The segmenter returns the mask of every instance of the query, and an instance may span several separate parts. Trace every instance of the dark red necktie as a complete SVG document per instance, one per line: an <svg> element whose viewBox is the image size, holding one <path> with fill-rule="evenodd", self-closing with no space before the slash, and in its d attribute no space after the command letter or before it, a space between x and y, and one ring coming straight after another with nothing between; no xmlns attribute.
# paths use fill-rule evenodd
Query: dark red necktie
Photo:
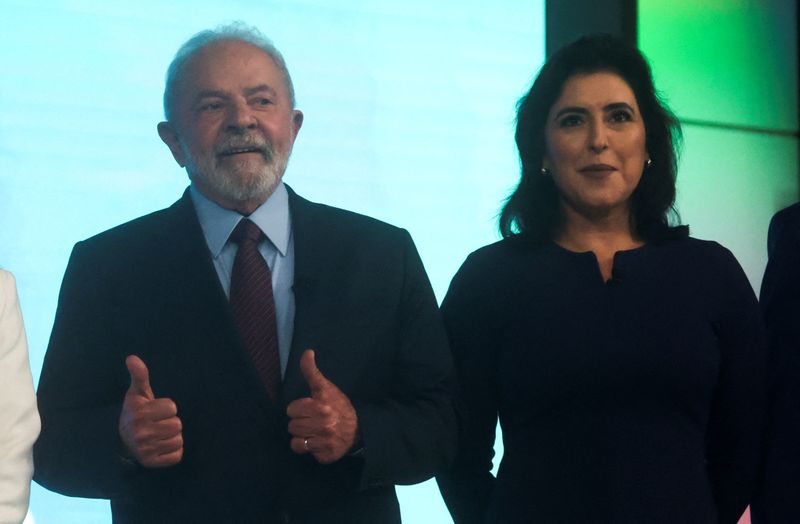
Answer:
<svg viewBox="0 0 800 524"><path fill-rule="evenodd" d="M239 246L235 257L232 271L230 293L230 302L236 324L245 346L252 359L254 365L272 400L276 401L281 378L275 311L271 280L271 272L266 262L259 252L257 246L263 235L257 225L247 219L242 219L229 238Z"/></svg>

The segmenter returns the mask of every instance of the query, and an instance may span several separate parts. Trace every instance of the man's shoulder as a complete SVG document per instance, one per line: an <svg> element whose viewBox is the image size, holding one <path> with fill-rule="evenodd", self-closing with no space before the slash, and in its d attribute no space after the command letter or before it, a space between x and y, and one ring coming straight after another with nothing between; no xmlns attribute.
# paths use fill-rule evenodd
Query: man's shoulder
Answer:
<svg viewBox="0 0 800 524"><path fill-rule="evenodd" d="M326 204L311 201L300 196L290 189L290 207L292 211L293 224L310 226L319 234L345 235L349 234L384 235L392 236L405 234L405 230L376 218L356 212Z"/></svg>
<svg viewBox="0 0 800 524"><path fill-rule="evenodd" d="M172 205L168 207L133 219L96 234L82 241L81 244L91 246L95 245L120 244L128 245L146 243L152 238L168 232L182 223L188 223L191 218L191 201L187 197L183 197Z"/></svg>
<svg viewBox="0 0 800 524"><path fill-rule="evenodd" d="M194 214L190 199L182 198L170 207L147 214L116 226L76 243L70 256L71 274L106 282L129 282L133 287L164 272L172 274L184 271L189 263L200 260L208 251L202 235L202 231Z"/></svg>

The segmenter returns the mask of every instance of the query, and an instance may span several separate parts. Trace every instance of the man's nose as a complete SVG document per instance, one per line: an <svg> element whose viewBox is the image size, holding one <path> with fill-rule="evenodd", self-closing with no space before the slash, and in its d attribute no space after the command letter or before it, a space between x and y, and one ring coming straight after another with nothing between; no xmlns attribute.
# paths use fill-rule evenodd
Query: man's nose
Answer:
<svg viewBox="0 0 800 524"><path fill-rule="evenodd" d="M236 132L240 132L249 129L253 129L257 126L257 121L251 107L245 103L241 102L236 102L230 106L227 117L226 127L229 131Z"/></svg>

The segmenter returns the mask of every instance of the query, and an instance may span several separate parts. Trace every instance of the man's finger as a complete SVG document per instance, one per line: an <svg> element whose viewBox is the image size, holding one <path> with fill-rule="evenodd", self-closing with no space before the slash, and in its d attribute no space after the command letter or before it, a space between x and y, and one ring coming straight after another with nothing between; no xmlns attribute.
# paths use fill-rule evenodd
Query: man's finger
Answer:
<svg viewBox="0 0 800 524"><path fill-rule="evenodd" d="M133 393L151 400L155 398L149 382L149 372L147 367L143 361L136 355L129 355L126 359L126 366L129 372L131 381L129 391Z"/></svg>
<svg viewBox="0 0 800 524"><path fill-rule="evenodd" d="M182 447L176 451L170 453L158 455L144 459L144 462L140 461L143 466L151 468L160 468L172 466L179 463L182 459L183 453L183 449Z"/></svg>
<svg viewBox="0 0 800 524"><path fill-rule="evenodd" d="M310 388L312 397L316 398L323 393L330 383L327 379L316 366L314 350L308 349L302 355L300 361L300 368L303 375Z"/></svg>
<svg viewBox="0 0 800 524"><path fill-rule="evenodd" d="M305 397L291 402L287 407L287 416L292 419L325 416L328 411L321 405L320 401L310 397Z"/></svg>
<svg viewBox="0 0 800 524"><path fill-rule="evenodd" d="M135 430L135 437L140 441L151 441L169 438L178 435L182 434L182 423L178 417L172 417L168 419L157 421L151 421Z"/></svg>
<svg viewBox="0 0 800 524"><path fill-rule="evenodd" d="M290 449L297 454L306 454L311 452L311 443L307 438L303 437L293 437L290 442Z"/></svg>
<svg viewBox="0 0 800 524"><path fill-rule="evenodd" d="M166 439L159 440L154 447L157 455L166 455L174 453L183 449L183 439L182 434L178 434Z"/></svg>
<svg viewBox="0 0 800 524"><path fill-rule="evenodd" d="M290 435L297 436L319 435L329 433L329 428L312 418L301 418L297 419L292 419L288 425L288 431Z"/></svg>
<svg viewBox="0 0 800 524"><path fill-rule="evenodd" d="M173 417L177 418L177 406L174 401L168 398L157 398L159 399L154 399L139 409L139 414L150 422L156 422L173 418Z"/></svg>

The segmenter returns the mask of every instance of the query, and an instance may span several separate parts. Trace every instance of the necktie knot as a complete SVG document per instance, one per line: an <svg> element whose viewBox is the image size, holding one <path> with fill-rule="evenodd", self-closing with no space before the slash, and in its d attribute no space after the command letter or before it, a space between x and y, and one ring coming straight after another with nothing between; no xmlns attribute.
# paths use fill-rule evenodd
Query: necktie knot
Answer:
<svg viewBox="0 0 800 524"><path fill-rule="evenodd" d="M256 244L260 241L263 234L259 227L253 222L246 218L242 218L231 234L230 239L235 243L240 245L247 240Z"/></svg>

